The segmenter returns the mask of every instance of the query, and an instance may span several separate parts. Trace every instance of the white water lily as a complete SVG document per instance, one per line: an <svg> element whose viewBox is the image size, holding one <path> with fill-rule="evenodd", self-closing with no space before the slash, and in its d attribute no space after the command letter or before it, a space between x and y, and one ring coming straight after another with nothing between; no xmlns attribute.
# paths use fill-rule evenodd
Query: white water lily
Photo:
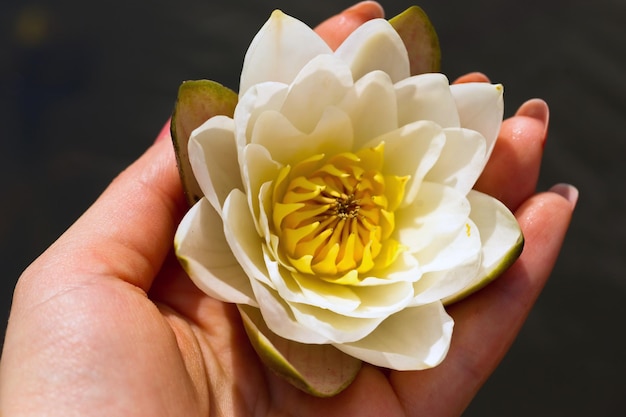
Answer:
<svg viewBox="0 0 626 417"><path fill-rule="evenodd" d="M511 212L495 199L472 189L494 147L503 116L503 86L483 83L451 85L443 74L410 75L408 55L401 39L386 19L372 20L358 28L334 53L310 27L276 10L256 36L245 57L237 106L233 117L215 116L191 133L189 155L193 171L205 197L195 204L180 224L175 240L176 253L195 284L213 298L259 309L267 328L282 338L306 344L328 344L367 363L399 370L432 368L443 360L450 344L453 322L443 305L474 291L494 277L519 254L523 237Z"/></svg>

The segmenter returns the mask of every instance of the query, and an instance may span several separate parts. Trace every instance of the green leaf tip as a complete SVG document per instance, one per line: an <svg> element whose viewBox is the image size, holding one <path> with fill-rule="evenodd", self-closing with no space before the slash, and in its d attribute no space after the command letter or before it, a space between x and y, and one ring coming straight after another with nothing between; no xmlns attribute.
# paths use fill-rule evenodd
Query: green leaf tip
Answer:
<svg viewBox="0 0 626 417"><path fill-rule="evenodd" d="M413 6L389 20L390 23L398 33L402 39L407 50L409 58L411 75L418 75L424 73L439 72L441 67L441 52L438 37L434 27L424 10L417 6Z"/></svg>
<svg viewBox="0 0 626 417"><path fill-rule="evenodd" d="M302 391L318 397L330 397L339 393L349 386L358 373L361 367L361 361L343 353L331 345L304 344L292 341L279 337L269 330L257 308L241 305L238 306L248 337L253 347L264 364L275 373Z"/></svg>
<svg viewBox="0 0 626 417"><path fill-rule="evenodd" d="M221 115L232 117L238 100L237 93L216 82L208 80L184 81L179 88L177 98L172 117L170 129L175 152L178 169L187 201L191 206L204 195L196 181L191 168L187 149L189 138L193 130L200 126L207 120L214 116Z"/></svg>

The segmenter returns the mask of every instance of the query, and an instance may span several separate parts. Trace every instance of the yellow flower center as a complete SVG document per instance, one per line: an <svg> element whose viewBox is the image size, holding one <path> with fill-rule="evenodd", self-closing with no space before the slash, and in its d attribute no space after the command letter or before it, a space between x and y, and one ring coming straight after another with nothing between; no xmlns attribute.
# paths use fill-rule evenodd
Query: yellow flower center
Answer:
<svg viewBox="0 0 626 417"><path fill-rule="evenodd" d="M279 249L283 258L288 261L287 267L301 273L314 275L326 280L347 284L356 283L363 274L376 268L389 266L398 256L402 249L398 242L391 237L395 224L394 211L402 200L407 177L384 175L382 171L384 159L384 143L374 148L368 148L355 153L343 153L327 158L322 154L311 157L295 165L282 168L275 183L272 197L274 230L279 240Z"/></svg>

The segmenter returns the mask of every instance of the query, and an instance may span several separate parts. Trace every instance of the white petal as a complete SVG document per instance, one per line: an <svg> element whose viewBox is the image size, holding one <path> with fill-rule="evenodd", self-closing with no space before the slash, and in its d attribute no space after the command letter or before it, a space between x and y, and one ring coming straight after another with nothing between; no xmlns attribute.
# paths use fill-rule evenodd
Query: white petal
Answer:
<svg viewBox="0 0 626 417"><path fill-rule="evenodd" d="M263 228L258 222L261 209L258 198L261 187L264 183L272 181L276 178L281 167L279 164L272 160L271 156L265 147L254 144L246 146L240 154L240 161L245 191L247 196L248 203L253 215L253 219L258 235L263 235Z"/></svg>
<svg viewBox="0 0 626 417"><path fill-rule="evenodd" d="M401 127L396 130L378 137L365 146L375 146L381 142L385 142L384 155L384 170L386 175L411 176L406 185L403 206L410 204L415 198L424 177L438 159L445 143L446 137L438 125L429 121L419 121Z"/></svg>
<svg viewBox="0 0 626 417"><path fill-rule="evenodd" d="M210 296L222 301L257 306L250 284L249 279L234 256L224 236L222 219L206 199L200 199L189 211L184 217L177 230L174 242L176 253L185 270L198 288Z"/></svg>
<svg viewBox="0 0 626 417"><path fill-rule="evenodd" d="M385 317L369 318L354 318L334 313L328 310L304 304L291 303L290 306L294 315L295 319L305 327L313 329L318 333L335 343L340 343L353 342L361 339L373 331L382 321Z"/></svg>
<svg viewBox="0 0 626 417"><path fill-rule="evenodd" d="M487 149L485 157L485 163L491 154L501 126L504 106L503 101L503 89L502 85L493 85L486 83L463 83L450 86L451 91L456 101L462 127L477 131L486 139L486 143Z"/></svg>
<svg viewBox="0 0 626 417"><path fill-rule="evenodd" d="M253 280L251 283L263 317L269 329L276 334L284 338L302 343L326 344L330 342L330 340L317 332L315 328L308 327L297 321L294 316L289 305L279 296L277 292L260 282Z"/></svg>
<svg viewBox="0 0 626 417"><path fill-rule="evenodd" d="M475 291L494 279L517 258L523 247L523 237L520 227L513 214L498 200L485 194L472 190L468 196L472 209L470 217L475 223L480 232L482 247L482 260L480 269L475 278L466 288L458 293L449 297L444 301L447 303Z"/></svg>
<svg viewBox="0 0 626 417"><path fill-rule="evenodd" d="M448 128L443 130L446 136L446 142L440 157L436 163L426 176L424 180L446 185L454 188L462 194L467 194L473 186L482 172L484 165L486 150L486 141L481 134L473 130L454 128Z"/></svg>
<svg viewBox="0 0 626 417"><path fill-rule="evenodd" d="M286 116L296 128L305 133L312 132L327 107L336 105L353 85L351 72L344 62L331 55L320 55L312 60L303 68L289 88L289 92L281 108L281 113Z"/></svg>
<svg viewBox="0 0 626 417"><path fill-rule="evenodd" d="M262 239L256 231L254 222L244 194L239 190L234 190L228 197L225 202L223 212L224 234L233 254L243 269L250 279L255 279L269 284L270 283L264 261L262 247L264 243Z"/></svg>
<svg viewBox="0 0 626 417"><path fill-rule="evenodd" d="M450 269L425 273L420 280L413 285L415 296L411 304L414 306L427 304L444 299L464 289L474 281L480 267L480 256L474 256L462 264Z"/></svg>
<svg viewBox="0 0 626 417"><path fill-rule="evenodd" d="M289 156L298 149L300 145L304 144L304 139L305 135L292 124L284 115L277 111L264 111L256 120L254 124L251 128L250 143L261 147L267 150L268 156L273 160L279 161L283 165L290 160ZM281 154L285 146L289 149L285 152L288 156Z"/></svg>
<svg viewBox="0 0 626 417"><path fill-rule="evenodd" d="M427 305L408 308L388 318L373 332L363 339L353 343L335 344L338 349L348 354L371 364L396 370L420 370L437 366L445 357L449 348L454 323L452 319L445 311L440 302Z"/></svg>
<svg viewBox="0 0 626 417"><path fill-rule="evenodd" d="M518 242L521 236L521 230L517 221L509 209L503 203L492 197L474 190L467 195L472 208L470 217L475 223L479 230L483 249L483 259L482 266L484 270L489 270L495 267L506 253L511 248Z"/></svg>
<svg viewBox="0 0 626 417"><path fill-rule="evenodd" d="M356 82L354 86L345 96L340 106L350 117L353 124L356 149L360 149L362 144L378 136L397 129L397 105L393 86L387 74L380 71L376 71L367 74Z"/></svg>
<svg viewBox="0 0 626 417"><path fill-rule="evenodd" d="M464 229L471 209L470 205L465 195L452 188L438 184L424 181L416 198L410 206L396 211L396 226L399 242L406 247L410 252L415 253L424 250L433 244L439 236L448 236Z"/></svg>
<svg viewBox="0 0 626 417"><path fill-rule="evenodd" d="M472 262L476 263L477 269L480 263L481 249L480 232L473 222L468 218L464 228L455 234L436 236L429 246L414 254L418 260L424 272L439 271L446 270Z"/></svg>
<svg viewBox="0 0 626 417"><path fill-rule="evenodd" d="M352 124L347 114L335 107L327 107L318 124L310 134L306 134L295 128L285 116L278 112L268 110L259 116L252 132L251 141L266 148L271 155L272 159L284 165L294 164L314 155L323 153L332 154L348 150L352 145L353 135Z"/></svg>
<svg viewBox="0 0 626 417"><path fill-rule="evenodd" d="M419 120L430 120L445 128L450 127L460 127L460 122L455 101L450 90L449 81L445 75L438 73L428 73L404 79L397 83L395 87L398 105L398 122L400 126Z"/></svg>
<svg viewBox="0 0 626 417"><path fill-rule="evenodd" d="M258 197L259 211L259 216L255 219L260 234L264 239L270 249L272 245L271 238L272 240L272 233L270 227L270 222L268 214L271 214L272 196L273 185L271 182L263 183L260 188Z"/></svg>
<svg viewBox="0 0 626 417"><path fill-rule="evenodd" d="M340 45L335 54L350 65L355 81L368 73L377 70L382 70L390 76L393 84L410 76L410 71L407 51L402 40L390 24L385 19L373 19L363 24L358 28Z"/></svg>
<svg viewBox="0 0 626 417"><path fill-rule="evenodd" d="M270 82L255 85L248 90L240 99L235 109L233 118L236 126L236 141L239 149L250 143L249 139L253 127L259 115L266 111L274 110L276 111L280 109L288 91L288 85L282 83Z"/></svg>
<svg viewBox="0 0 626 417"><path fill-rule="evenodd" d="M244 59L240 83L240 96L245 93L248 88L255 84L267 81L276 81L288 84L292 82L296 75L306 63L319 54L331 54L332 50L328 46L313 30L300 21L277 10L272 13L270 18L259 31L251 43Z"/></svg>
<svg viewBox="0 0 626 417"><path fill-rule="evenodd" d="M217 116L210 119L191 133L188 145L190 162L197 181L205 196L216 210L220 213L225 199L234 188L243 189L237 156L237 150L235 140L233 119L223 116Z"/></svg>
<svg viewBox="0 0 626 417"><path fill-rule="evenodd" d="M404 251L393 263L382 271L371 271L372 275L368 275L362 278L358 284L358 286L376 286L387 285L399 282L414 282L420 279L422 273L419 264L413 255L406 251Z"/></svg>
<svg viewBox="0 0 626 417"><path fill-rule="evenodd" d="M273 284L281 298L290 303L299 303L328 309L340 314L345 314L358 308L360 301L353 290L348 286L332 284L315 277L294 276L291 271L281 267L280 264L266 255L265 259L268 269L270 278Z"/></svg>
<svg viewBox="0 0 626 417"><path fill-rule="evenodd" d="M396 283L374 287L372 286L366 286L356 287L354 291L361 302L358 308L352 312L345 314L352 317L361 317L365 318L386 317L403 309L410 303L413 298L413 293L410 282L396 282Z"/></svg>
<svg viewBox="0 0 626 417"><path fill-rule="evenodd" d="M349 286L331 283L314 277L300 275L293 275L282 273L282 283L275 283L281 296L291 302L305 304L315 307L319 307L345 316L357 318L369 318L386 317L402 309L412 301L413 295L411 282L393 282L378 286ZM284 297L282 290L286 290Z"/></svg>

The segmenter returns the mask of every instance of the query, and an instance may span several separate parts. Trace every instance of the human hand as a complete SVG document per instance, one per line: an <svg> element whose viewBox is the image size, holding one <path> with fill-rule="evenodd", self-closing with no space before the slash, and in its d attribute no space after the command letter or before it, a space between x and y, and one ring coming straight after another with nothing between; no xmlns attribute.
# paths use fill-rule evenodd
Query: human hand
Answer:
<svg viewBox="0 0 626 417"><path fill-rule="evenodd" d="M476 187L502 200L516 214L527 241L522 257L499 279L467 299L448 308L456 323L450 351L442 364L428 371L396 372L365 365L352 385L334 398L320 399L303 394L265 369L250 346L235 307L210 298L197 289L181 269L171 249L175 229L186 209L167 128L152 147L111 184L95 204L56 242L24 272L17 285L0 368L0 415L123 415L127 416L290 415L409 415L444 416L459 415L505 354L549 275L558 253L576 201L576 191L561 185L546 193L534 194L547 127L548 111L544 102L533 99L521 107L516 116L506 121L491 159ZM353 29L370 18L383 16L380 7L370 1L337 16L319 26L318 32L335 46ZM481 74L470 74L456 81L488 81Z"/></svg>

